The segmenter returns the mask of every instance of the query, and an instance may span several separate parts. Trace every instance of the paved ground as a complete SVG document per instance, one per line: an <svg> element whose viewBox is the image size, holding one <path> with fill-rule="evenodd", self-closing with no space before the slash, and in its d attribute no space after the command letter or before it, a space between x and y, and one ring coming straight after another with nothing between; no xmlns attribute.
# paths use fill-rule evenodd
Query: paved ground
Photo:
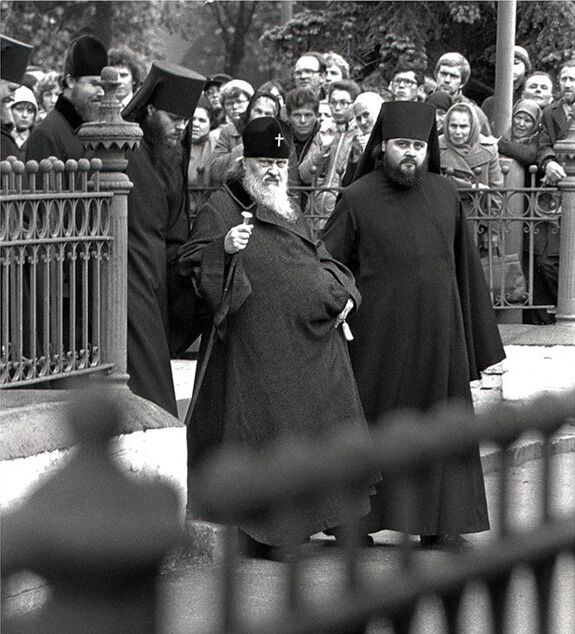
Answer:
<svg viewBox="0 0 575 634"><path fill-rule="evenodd" d="M162 590L166 606L163 634L183 634L211 632L216 624L222 583L222 567L203 566L177 570L164 576ZM280 614L285 604L286 564L242 558L237 571L237 586L240 613L250 619ZM312 547L313 557L309 562L301 590L309 600L333 600L343 569L334 557L329 538L316 538ZM538 514L538 499L541 483L541 461L533 460L513 469L511 479L511 516L517 529L526 530L536 521ZM536 615L538 601L530 573L524 569L515 575L511 590L508 633L535 634L539 632ZM575 562L564 557L557 566L552 603L553 634L567 634L575 631ZM364 550L362 557L362 572L368 588L378 580L389 578L393 584L393 571L398 564L397 534L387 531L376 534L376 547ZM575 454L557 454L553 459L554 477L554 513L575 515ZM492 632L486 590L476 584L466 591L461 613L462 631L469 634L488 634ZM412 634L435 634L443 631L443 618L436 602L429 600L418 614ZM478 547L495 537L497 526L497 493L499 485L497 473L493 472L486 476L487 489L493 528L489 532L471 537ZM414 541L418 565L431 566L453 555L420 550ZM384 622L370 625L369 634L386 634L392 631Z"/></svg>

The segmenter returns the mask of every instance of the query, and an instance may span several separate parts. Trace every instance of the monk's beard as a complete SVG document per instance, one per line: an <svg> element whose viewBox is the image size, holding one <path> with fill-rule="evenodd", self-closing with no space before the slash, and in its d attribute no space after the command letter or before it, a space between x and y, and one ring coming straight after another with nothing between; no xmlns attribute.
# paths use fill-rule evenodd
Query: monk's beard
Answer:
<svg viewBox="0 0 575 634"><path fill-rule="evenodd" d="M157 112L145 119L140 124L144 133L144 137L149 145L153 165L160 170L173 169L182 164L183 158L182 138L169 136L164 133L161 124L159 126Z"/></svg>
<svg viewBox="0 0 575 634"><path fill-rule="evenodd" d="M382 168L385 174L393 181L403 187L410 188L414 186L420 179L422 174L426 169L425 164L419 165L415 164L415 169L411 170L403 168L402 164L406 162L405 160L398 164L391 163L385 153L383 153L383 159Z"/></svg>
<svg viewBox="0 0 575 634"><path fill-rule="evenodd" d="M279 183L263 183L260 177L250 169L249 165L246 165L242 179L242 183L246 191L256 203L266 207L290 222L296 222L297 215L288 196L287 185L287 180L281 179Z"/></svg>

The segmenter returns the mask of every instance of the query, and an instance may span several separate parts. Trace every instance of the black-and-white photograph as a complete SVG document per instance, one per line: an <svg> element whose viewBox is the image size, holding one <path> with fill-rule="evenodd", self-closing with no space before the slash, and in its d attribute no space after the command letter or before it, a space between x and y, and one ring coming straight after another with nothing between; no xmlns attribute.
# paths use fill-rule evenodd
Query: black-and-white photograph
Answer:
<svg viewBox="0 0 575 634"><path fill-rule="evenodd" d="M562 634L575 632L575 2L571 0L81 0L1 0L0 325L0 397L1 629L10 634Z"/></svg>

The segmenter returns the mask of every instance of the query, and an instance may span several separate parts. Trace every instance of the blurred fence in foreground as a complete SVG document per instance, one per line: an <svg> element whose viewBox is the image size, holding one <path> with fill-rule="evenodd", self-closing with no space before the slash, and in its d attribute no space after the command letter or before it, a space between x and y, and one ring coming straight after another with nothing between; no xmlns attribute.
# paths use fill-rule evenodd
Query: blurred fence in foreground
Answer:
<svg viewBox="0 0 575 634"><path fill-rule="evenodd" d="M484 584L491 600L491 617L494 634L506 633L510 582L515 571L528 569L534 575L539 619L533 632L550 633L550 600L554 585L554 571L560 554L575 555L575 518L560 515L555 507L553 473L551 468L552 438L563 425L574 422L573 396L543 398L527 406L500 406L479 417L450 408L430 416L398 414L374 431L369 446L341 436L323 440L297 439L278 443L262 454L235 448L222 448L193 480L197 502L227 524L224 563L221 567L223 595L213 598L222 608L217 623L207 624L204 631L221 634L318 633L363 633L373 619L385 619L396 634L407 634L419 605L431 596L437 598L445 608L445 633L459 633L458 609L466 589L476 583ZM109 404L81 403L70 417L81 446L70 463L44 484L23 506L3 520L2 563L5 578L26 567L48 580L52 593L39 618L41 632L163 632L158 616L161 612L155 580L163 556L182 539L172 490L163 485L136 483L121 473L108 454L106 444L117 428L118 413ZM241 615L247 598L240 580L235 523L302 513L318 499L334 491L345 492L353 509L355 484L375 469L398 482L395 503L407 508L418 503L413 474L440 463L451 469L474 447L486 441L498 445L498 517L492 517L493 536L469 551L439 557L432 567L423 566L408 535L403 536L398 565L373 571L367 580L357 536L351 526L349 545L331 550L345 572L342 583L326 601L314 602L302 592L303 578L308 574L306 552L282 566L285 593L283 604L272 619L254 620ZM537 432L543 441L542 488L534 488L531 501L537 521L519 527L509 515L513 493L510 487L511 445L527 433Z"/></svg>

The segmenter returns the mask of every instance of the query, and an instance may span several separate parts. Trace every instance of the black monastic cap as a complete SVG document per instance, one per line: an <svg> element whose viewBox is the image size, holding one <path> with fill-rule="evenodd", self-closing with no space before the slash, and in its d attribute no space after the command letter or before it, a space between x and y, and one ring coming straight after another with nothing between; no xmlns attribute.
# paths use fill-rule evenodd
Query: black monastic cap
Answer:
<svg viewBox="0 0 575 634"><path fill-rule="evenodd" d="M258 117L248 122L242 134L244 150L243 157L250 158L264 158L285 159L289 158L292 148L292 133L287 123L273 117Z"/></svg>
<svg viewBox="0 0 575 634"><path fill-rule="evenodd" d="M132 121L139 121L143 119L147 105L152 104L157 108L182 117L191 118L202 93L206 78L200 74L181 66L166 62L154 62L141 87L124 109L122 115L125 120Z"/></svg>
<svg viewBox="0 0 575 634"><path fill-rule="evenodd" d="M74 40L67 49L65 57L64 68L64 76L69 75L74 78L85 76L100 76L102 69L108 65L108 56L107 49L100 40L91 35L83 35Z"/></svg>
<svg viewBox="0 0 575 634"><path fill-rule="evenodd" d="M394 101L383 103L377 120L372 130L370 137L362 154L354 177L354 181L371 171L375 168L376 155L384 140L400 138L421 140L428 143L428 171L440 174L440 155L435 113L437 109L431 104L420 102Z"/></svg>
<svg viewBox="0 0 575 634"><path fill-rule="evenodd" d="M1 46L1 79L14 83L20 84L27 67L30 55L33 47L32 46L3 35L0 36Z"/></svg>

